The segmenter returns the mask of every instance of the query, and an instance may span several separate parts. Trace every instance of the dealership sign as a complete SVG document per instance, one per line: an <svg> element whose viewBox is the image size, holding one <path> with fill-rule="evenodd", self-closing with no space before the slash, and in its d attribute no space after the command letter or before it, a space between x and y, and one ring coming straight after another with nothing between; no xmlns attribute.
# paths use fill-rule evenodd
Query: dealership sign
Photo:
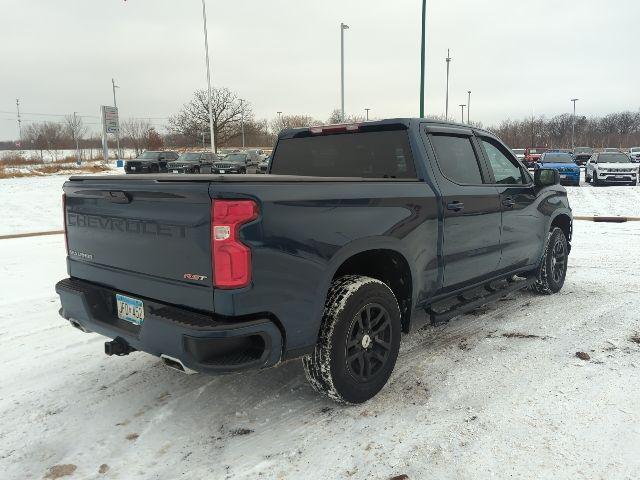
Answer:
<svg viewBox="0 0 640 480"><path fill-rule="evenodd" d="M102 116L102 120L104 128L105 134L114 133L114 134L119 132L119 127L118 110L116 107L106 106L101 106Z"/></svg>

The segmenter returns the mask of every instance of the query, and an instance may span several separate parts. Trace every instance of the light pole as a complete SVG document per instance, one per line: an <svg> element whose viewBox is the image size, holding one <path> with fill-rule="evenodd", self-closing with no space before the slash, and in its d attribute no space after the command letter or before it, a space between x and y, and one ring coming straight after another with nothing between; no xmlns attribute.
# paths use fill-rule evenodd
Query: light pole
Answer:
<svg viewBox="0 0 640 480"><path fill-rule="evenodd" d="M459 105L461 108L462 113L461 116L461 122L464 123L464 109L466 105L465 104L461 104Z"/></svg>
<svg viewBox="0 0 640 480"><path fill-rule="evenodd" d="M282 111L278 111L277 113L278 117L279 125L280 123L280 128L284 127L283 126L282 117Z"/></svg>
<svg viewBox="0 0 640 480"><path fill-rule="evenodd" d="M120 148L119 135L120 126L119 125L120 119L119 112L117 113L118 117L118 127L116 133L117 150L118 158L122 158L122 153ZM120 88L120 87L116 85L114 80L112 77L112 83L113 99L114 107L117 111L116 92L116 88Z"/></svg>
<svg viewBox="0 0 640 480"><path fill-rule="evenodd" d="M340 24L341 44L341 119L344 123L345 117L345 111L344 90L344 31L350 27L343 23Z"/></svg>
<svg viewBox="0 0 640 480"><path fill-rule="evenodd" d="M242 147L244 150L245 146L245 140L244 121L244 100L240 98L241 112L241 122L242 142Z"/></svg>
<svg viewBox="0 0 640 480"><path fill-rule="evenodd" d="M425 79L425 58L426 36L426 0L423 0L422 5L422 24L421 47L421 56L420 63L421 67L420 86L420 118L424 118L424 101Z"/></svg>
<svg viewBox="0 0 640 480"><path fill-rule="evenodd" d="M576 106L576 102L580 99L576 98L570 99L573 103L573 107L572 128L572 152L575 148L575 126Z"/></svg>
<svg viewBox="0 0 640 480"><path fill-rule="evenodd" d="M370 120L369 119L369 114L370 108L365 108L366 114L366 121Z"/></svg>
<svg viewBox="0 0 640 480"><path fill-rule="evenodd" d="M449 75L451 58L450 57L449 48L447 52L446 65L446 94L445 115L445 120L448 120L449 92Z"/></svg>
<svg viewBox="0 0 640 480"><path fill-rule="evenodd" d="M471 92L470 90L466 93L468 93L467 114L467 123L470 124L470 106Z"/></svg>
<svg viewBox="0 0 640 480"><path fill-rule="evenodd" d="M77 118L77 112L73 112L73 125L72 134L76 147L76 161L77 165L81 165L81 160L80 156L79 143L78 135L79 125Z"/></svg>
<svg viewBox="0 0 640 480"><path fill-rule="evenodd" d="M16 99L17 115L17 120L19 132L19 141L21 145L22 139L22 132L21 123L22 123L20 111L19 99Z"/></svg>
<svg viewBox="0 0 640 480"><path fill-rule="evenodd" d="M212 90L211 83L210 64L209 55L208 38L206 14L205 0L202 0L202 8L203 20L204 36L205 46L206 66L207 74L208 92L209 118L211 149L214 156L216 152L214 136L214 129L212 105Z"/></svg>

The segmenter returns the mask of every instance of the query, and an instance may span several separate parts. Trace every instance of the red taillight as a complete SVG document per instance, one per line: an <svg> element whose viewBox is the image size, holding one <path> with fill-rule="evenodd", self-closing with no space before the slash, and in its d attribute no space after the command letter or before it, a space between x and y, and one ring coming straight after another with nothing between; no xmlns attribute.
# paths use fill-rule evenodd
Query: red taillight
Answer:
<svg viewBox="0 0 640 480"><path fill-rule="evenodd" d="M219 288L240 288L248 285L251 280L251 253L249 248L240 241L239 236L240 226L257 218L258 214L258 205L252 200L213 200L211 210L211 221L212 227L211 232L212 266L214 285Z"/></svg>
<svg viewBox="0 0 640 480"><path fill-rule="evenodd" d="M66 195L64 192L62 195L62 199L63 221L64 232L65 246L65 251L68 256L68 236L67 231L66 210Z"/></svg>

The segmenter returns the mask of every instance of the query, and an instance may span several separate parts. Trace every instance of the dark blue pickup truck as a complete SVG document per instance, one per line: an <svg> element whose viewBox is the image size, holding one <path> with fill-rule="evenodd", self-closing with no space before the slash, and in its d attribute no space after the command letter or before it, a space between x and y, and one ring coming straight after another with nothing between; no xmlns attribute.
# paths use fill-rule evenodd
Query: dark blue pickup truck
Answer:
<svg viewBox="0 0 640 480"><path fill-rule="evenodd" d="M556 170L537 169L533 178L507 147L491 133L464 125L416 119L391 120L284 130L278 138L267 175L215 175L75 176L64 184L68 277L57 284L62 316L77 328L110 337L104 348L108 355L125 355L138 350L161 357L167 365L185 372L225 373L272 366L300 356L312 387L338 401L357 404L374 396L386 383L395 365L402 332L410 332L413 312L425 309L436 324L524 287L545 294L558 292L564 283L572 231L572 213Z"/></svg>

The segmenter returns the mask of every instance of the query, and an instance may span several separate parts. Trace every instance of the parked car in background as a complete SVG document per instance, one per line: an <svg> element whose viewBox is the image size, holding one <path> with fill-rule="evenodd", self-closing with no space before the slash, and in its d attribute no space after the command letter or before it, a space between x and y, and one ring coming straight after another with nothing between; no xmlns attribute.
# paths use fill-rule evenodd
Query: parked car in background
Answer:
<svg viewBox="0 0 640 480"><path fill-rule="evenodd" d="M263 150L259 149L249 149L244 152L248 156L247 169L247 173L259 173L259 164L265 157Z"/></svg>
<svg viewBox="0 0 640 480"><path fill-rule="evenodd" d="M270 160L271 160L271 155L269 155L261 161L258 165L258 173L265 174L268 172Z"/></svg>
<svg viewBox="0 0 640 480"><path fill-rule="evenodd" d="M580 168L576 164L572 154L561 152L544 152L534 168L556 169L559 172L561 184L567 184L575 186L580 186Z"/></svg>
<svg viewBox="0 0 640 480"><path fill-rule="evenodd" d="M213 163L212 173L221 174L243 174L247 173L247 166L249 161L247 153L231 153Z"/></svg>
<svg viewBox="0 0 640 480"><path fill-rule="evenodd" d="M533 168L544 152L548 150L546 147L530 147L525 150L525 157L524 161L525 165L529 168Z"/></svg>
<svg viewBox="0 0 640 480"><path fill-rule="evenodd" d="M621 184L636 185L639 172L639 168L637 164L632 162L626 154L619 152L603 152L599 153L595 153L587 163L585 170L585 181L592 182L594 186L607 183L612 184Z"/></svg>
<svg viewBox="0 0 640 480"><path fill-rule="evenodd" d="M578 165L585 165L590 158L593 154L593 149L589 147L576 147L574 153L575 160Z"/></svg>
<svg viewBox="0 0 640 480"><path fill-rule="evenodd" d="M516 157L519 161L524 162L526 149L520 148L516 148L518 149L512 149L512 151Z"/></svg>
<svg viewBox="0 0 640 480"><path fill-rule="evenodd" d="M492 133L465 125L411 119L393 119L340 126L335 125L283 130L277 141L268 175L191 176L159 175L136 179L126 175L74 176L64 184L63 206L68 276L55 286L61 300L60 314L77 329L107 336L103 351L109 355L127 355L135 350L158 356L170 367L185 372L227 373L269 367L300 357L312 388L340 403L363 403L381 391L392 373L403 336L426 311L435 325L524 288L547 295L559 292L565 283L572 231L572 211L556 170L540 168L532 176ZM547 314L534 308L533 327ZM402 395L404 385L394 383L395 395ZM105 190L118 192L119 196L104 195ZM280 382L272 375L263 382Z"/></svg>
<svg viewBox="0 0 640 480"><path fill-rule="evenodd" d="M636 163L640 163L640 147L631 147L629 151L629 156L632 162Z"/></svg>
<svg viewBox="0 0 640 480"><path fill-rule="evenodd" d="M126 161L124 169L126 174L149 173L163 173L167 172L167 164L172 161L177 160L179 156L177 152L173 151L146 151L135 159Z"/></svg>
<svg viewBox="0 0 640 480"><path fill-rule="evenodd" d="M167 170L171 173L191 173L195 174L202 173L212 173L212 168L214 163L220 160L218 156L209 151L204 151L200 152L188 152L182 153L176 161L167 163Z"/></svg>

